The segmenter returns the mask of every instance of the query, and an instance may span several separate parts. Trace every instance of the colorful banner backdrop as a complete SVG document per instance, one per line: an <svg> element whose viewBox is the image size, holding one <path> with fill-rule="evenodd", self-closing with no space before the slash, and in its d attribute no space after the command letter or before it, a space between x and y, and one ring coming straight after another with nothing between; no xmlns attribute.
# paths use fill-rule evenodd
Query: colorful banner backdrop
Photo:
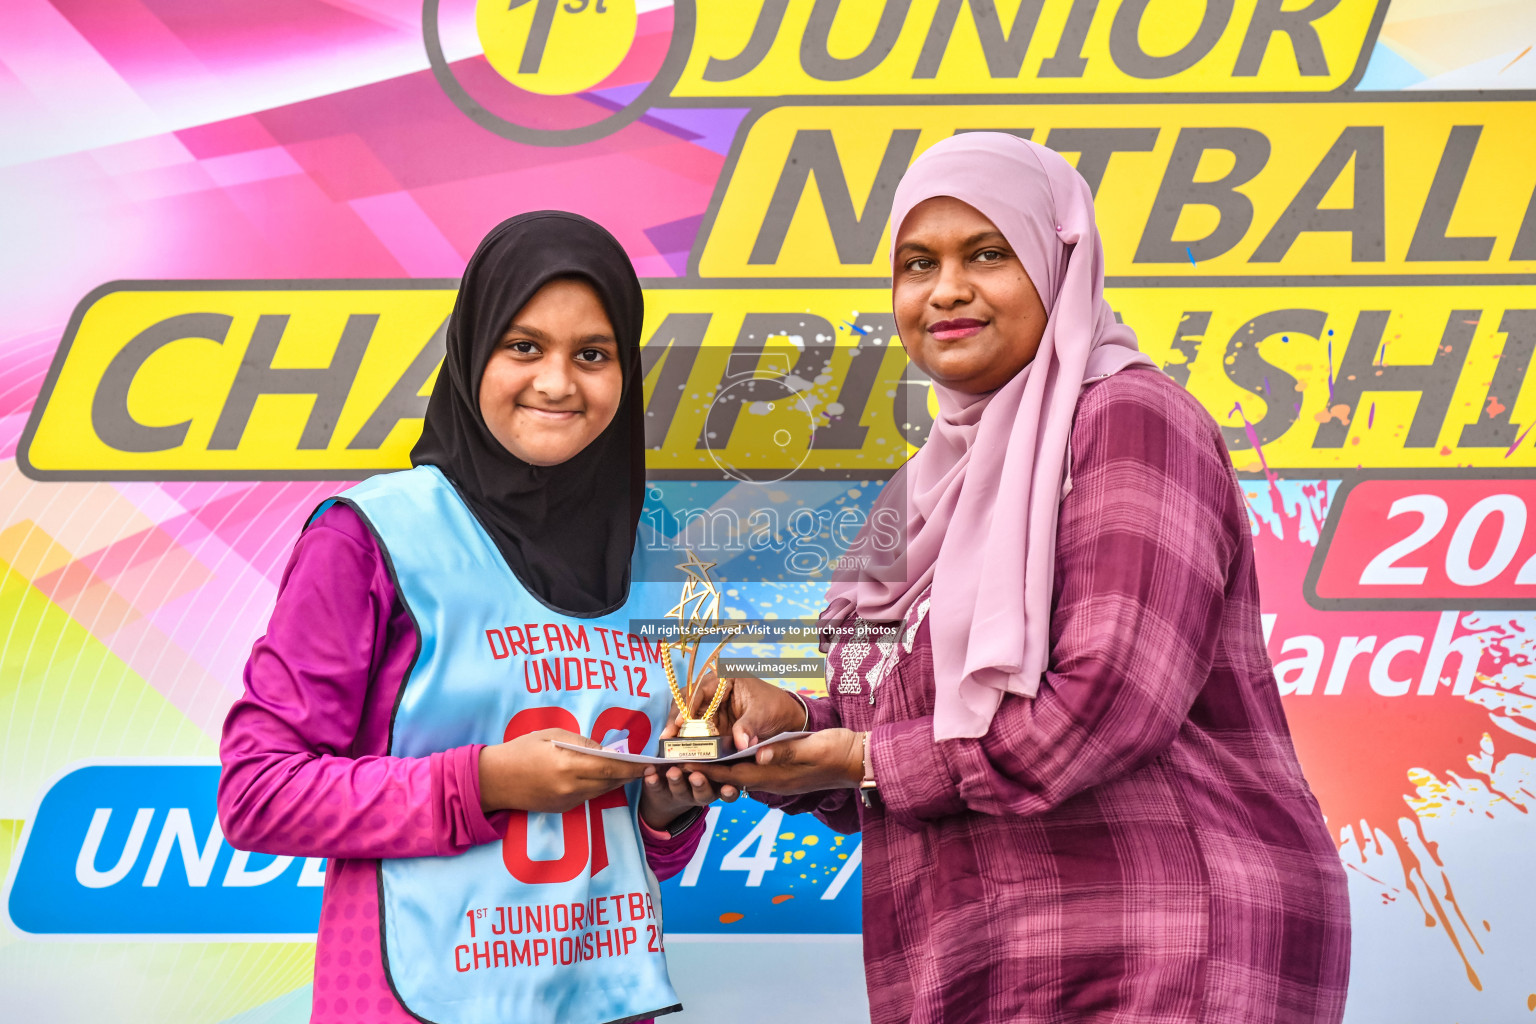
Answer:
<svg viewBox="0 0 1536 1024"><path fill-rule="evenodd" d="M0 622L0 992L13 1014L42 1021L303 1021L323 862L235 852L214 819L217 735L304 515L351 480L405 466L438 365L456 278L482 233L512 212L558 206L612 228L646 280L646 421L652 482L641 541L716 559L733 618L790 620L815 615L827 573L889 473L927 437L933 396L902 350L889 311L886 247L892 188L916 153L957 131L1007 130L1064 152L1094 188L1107 251L1108 298L1148 352L1222 424L1249 501L1271 657L1301 756L1349 871L1356 930L1349 1021L1517 1021L1536 1011L1536 889L1529 868L1536 830L1536 389L1527 387L1536 337L1536 8L1462 0L897 0L859 5L828 0L324 0L317 2L10 0L0 41ZM672 941L774 938L807 987L858 992L858 977L827 975L828 940L859 934L860 841L749 801L710 810L710 838L663 892ZM809 644L752 643L734 656L784 662L789 687L824 693Z"/></svg>

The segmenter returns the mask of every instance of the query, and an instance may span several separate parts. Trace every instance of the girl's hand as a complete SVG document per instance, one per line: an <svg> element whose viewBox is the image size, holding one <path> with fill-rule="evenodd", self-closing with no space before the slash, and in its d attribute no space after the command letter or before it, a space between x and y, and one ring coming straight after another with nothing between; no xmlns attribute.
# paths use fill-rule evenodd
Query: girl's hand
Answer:
<svg viewBox="0 0 1536 1024"><path fill-rule="evenodd" d="M545 729L520 736L504 743L485 747L480 753L479 770L482 808L487 814L507 810L562 813L642 776L647 766L592 756L554 746L554 740L597 750L601 746L591 739L560 729Z"/></svg>
<svg viewBox="0 0 1536 1024"><path fill-rule="evenodd" d="M673 821L694 806L706 806L718 799L733 803L740 795L739 789L731 785L717 786L691 766L646 766L639 812L648 826L663 832ZM665 726L659 738L666 739L677 735L680 725L680 715Z"/></svg>
<svg viewBox="0 0 1536 1024"><path fill-rule="evenodd" d="M839 728L822 730L806 737L774 744L756 752L755 761L740 761L727 764L701 764L697 770L716 782L746 789L782 794L796 794L842 788L858 788L864 777L863 757L864 733Z"/></svg>
<svg viewBox="0 0 1536 1024"><path fill-rule="evenodd" d="M696 715L706 708L718 685L728 688L717 711L715 722L721 734L731 736L735 749L740 750L783 732L800 730L806 721L806 710L797 698L784 689L756 677L738 677L717 681L712 669L705 677L695 696L692 712Z"/></svg>
<svg viewBox="0 0 1536 1024"><path fill-rule="evenodd" d="M695 806L706 807L717 799L732 803L741 795L737 787L729 784L716 786L698 770L691 766L645 766L644 782L640 803L640 814L647 825L659 831L666 831L668 826L680 816Z"/></svg>

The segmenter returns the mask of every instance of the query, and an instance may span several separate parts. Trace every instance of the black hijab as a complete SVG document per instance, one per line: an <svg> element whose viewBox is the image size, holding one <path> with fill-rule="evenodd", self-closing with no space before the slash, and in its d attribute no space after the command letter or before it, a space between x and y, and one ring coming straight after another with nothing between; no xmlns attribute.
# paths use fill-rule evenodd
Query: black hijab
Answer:
<svg viewBox="0 0 1536 1024"><path fill-rule="evenodd" d="M644 496L644 438L640 354L644 297L627 254L605 229L584 217L555 210L518 215L497 225L480 244L465 270L446 332L446 356L428 403L422 436L412 451L412 465L436 465L457 489L495 543L510 569L529 591L554 610L587 616L613 611L627 599L636 531ZM501 445L483 422L478 399L483 369L518 312L544 283L571 275L593 285L613 325L624 387L614 419L592 443L565 463L541 468L522 461Z"/></svg>

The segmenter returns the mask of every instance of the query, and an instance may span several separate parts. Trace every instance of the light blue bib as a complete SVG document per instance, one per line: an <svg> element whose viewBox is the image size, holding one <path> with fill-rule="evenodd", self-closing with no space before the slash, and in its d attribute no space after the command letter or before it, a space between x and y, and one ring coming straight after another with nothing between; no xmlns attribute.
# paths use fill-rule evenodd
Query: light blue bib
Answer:
<svg viewBox="0 0 1536 1024"><path fill-rule="evenodd" d="M439 1024L599 1024L634 1020L680 1009L662 953L659 889L645 861L638 820L639 781L563 814L513 812L504 842L475 847L461 856L385 859L380 868L380 909L386 972L397 998L418 1018ZM390 754L417 758L471 743L493 744L538 729L562 728L603 741L612 730L628 730L630 751L653 753L672 706L658 644L629 634L631 619L660 619L676 600L678 585L653 582L637 551L629 599L622 609L587 619L553 611L525 590L449 482L434 466L371 478L336 499L355 507L380 541L400 596L416 624L421 644L391 721Z"/></svg>

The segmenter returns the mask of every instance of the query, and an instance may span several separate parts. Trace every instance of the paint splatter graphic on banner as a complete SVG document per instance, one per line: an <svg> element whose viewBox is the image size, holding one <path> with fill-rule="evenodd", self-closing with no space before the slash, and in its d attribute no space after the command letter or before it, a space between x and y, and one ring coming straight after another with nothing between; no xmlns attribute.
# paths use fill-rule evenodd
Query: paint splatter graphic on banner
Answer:
<svg viewBox="0 0 1536 1024"><path fill-rule="evenodd" d="M1270 651L1296 746L1309 780L1336 837L1346 867L1379 885L1383 903L1413 900L1426 927L1440 929L1474 989L1484 987L1477 965L1493 930L1486 918L1494 909L1465 907L1456 887L1456 864L1444 858L1425 824L1466 815L1527 815L1536 793L1536 612L1320 611L1304 602L1302 585L1337 483L1270 480L1245 482L1263 592Z"/></svg>

